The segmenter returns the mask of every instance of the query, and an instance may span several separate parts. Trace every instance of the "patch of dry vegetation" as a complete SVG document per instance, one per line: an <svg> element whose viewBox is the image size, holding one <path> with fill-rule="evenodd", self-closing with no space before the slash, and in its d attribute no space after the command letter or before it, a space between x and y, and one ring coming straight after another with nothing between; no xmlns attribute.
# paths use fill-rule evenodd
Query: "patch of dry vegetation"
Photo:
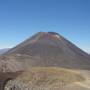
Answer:
<svg viewBox="0 0 90 90"><path fill-rule="evenodd" d="M66 69L59 68L53 67L40 67L36 68L33 68L29 71L23 73L23 74L16 78L18 81L25 83L32 83L36 85L46 85L44 84L52 85L57 83L64 84L64 85L70 83L75 82L79 81L77 82L84 80L84 78L80 75L77 73L72 72Z"/></svg>
<svg viewBox="0 0 90 90"><path fill-rule="evenodd" d="M80 82L84 80L84 78L80 75L77 73L71 71L67 69L65 69L54 67L37 67L35 68L36 67L32 68L28 71L26 71L24 72L15 79L8 82L6 86L6 87L10 89L11 87L12 89L13 90L13 88L16 90L61 90L59 89L63 90L64 87L68 84L75 82ZM6 88L5 90L7 90Z"/></svg>

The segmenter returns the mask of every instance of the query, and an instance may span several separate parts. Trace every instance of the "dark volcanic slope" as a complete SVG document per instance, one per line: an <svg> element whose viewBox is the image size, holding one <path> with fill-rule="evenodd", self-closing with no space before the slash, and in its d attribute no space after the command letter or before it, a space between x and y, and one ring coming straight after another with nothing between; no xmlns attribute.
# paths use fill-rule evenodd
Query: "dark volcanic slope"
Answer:
<svg viewBox="0 0 90 90"><path fill-rule="evenodd" d="M40 32L38 33L25 41L15 47L7 52L6 54L5 52L5 56L9 58L13 59L20 62L24 67L39 66L56 66L69 68L80 69L90 69L90 59L88 54L87 54L83 51L67 40L61 36L57 33L51 32Z"/></svg>

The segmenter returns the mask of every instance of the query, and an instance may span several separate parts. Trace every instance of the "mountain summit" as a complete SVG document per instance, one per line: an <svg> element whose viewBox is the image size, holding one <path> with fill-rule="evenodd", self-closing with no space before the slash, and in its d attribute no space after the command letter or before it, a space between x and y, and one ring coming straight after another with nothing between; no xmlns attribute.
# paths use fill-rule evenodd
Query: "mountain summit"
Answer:
<svg viewBox="0 0 90 90"><path fill-rule="evenodd" d="M29 38L20 44L10 50L6 53L3 55L7 58L12 59L20 63L21 63L24 68L27 68L35 66L35 67L40 66L54 66L67 68L82 69L90 69L90 60L89 55L76 46L66 39L57 33L55 32L40 32L34 35L30 38Z"/></svg>

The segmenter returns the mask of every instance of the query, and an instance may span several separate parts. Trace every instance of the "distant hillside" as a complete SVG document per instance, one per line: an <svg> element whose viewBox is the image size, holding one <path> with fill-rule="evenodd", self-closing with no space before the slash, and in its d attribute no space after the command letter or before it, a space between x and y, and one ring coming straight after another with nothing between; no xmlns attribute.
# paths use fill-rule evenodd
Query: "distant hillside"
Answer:
<svg viewBox="0 0 90 90"><path fill-rule="evenodd" d="M9 48L4 48L6 49L0 49L0 54L3 54L9 50Z"/></svg>

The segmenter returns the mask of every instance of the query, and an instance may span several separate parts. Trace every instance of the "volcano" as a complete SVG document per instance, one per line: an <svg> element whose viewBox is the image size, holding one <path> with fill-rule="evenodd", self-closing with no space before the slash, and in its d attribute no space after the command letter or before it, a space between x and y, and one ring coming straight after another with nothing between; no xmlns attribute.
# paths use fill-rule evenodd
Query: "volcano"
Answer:
<svg viewBox="0 0 90 90"><path fill-rule="evenodd" d="M57 67L61 67L75 69L90 69L90 56L82 50L75 45L73 44L62 36L55 32L40 32L38 33L37 33L31 37L26 40L15 47L11 49L3 55L3 58L6 60L8 57L8 63L10 59L11 60L14 60L14 62L18 62L18 64L20 64L23 68L27 69L31 67L50 67L48 66L53 67L53 66Z"/></svg>

